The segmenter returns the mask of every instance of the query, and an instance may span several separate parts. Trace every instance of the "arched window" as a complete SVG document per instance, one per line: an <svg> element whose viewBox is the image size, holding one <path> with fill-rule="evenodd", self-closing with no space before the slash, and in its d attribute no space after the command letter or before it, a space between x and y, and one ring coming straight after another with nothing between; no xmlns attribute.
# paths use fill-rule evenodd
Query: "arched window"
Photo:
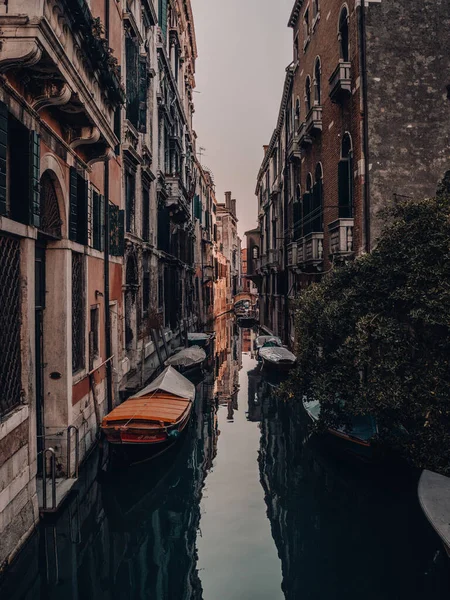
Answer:
<svg viewBox="0 0 450 600"><path fill-rule="evenodd" d="M303 196L303 216L302 220L303 228L302 226L304 236L312 232L312 217L311 213L312 209L313 182L312 176L309 172L306 178L305 194Z"/></svg>
<svg viewBox="0 0 450 600"><path fill-rule="evenodd" d="M344 6L341 11L339 19L339 31L338 38L340 46L340 53L341 59L345 62L349 62L349 43L348 10L346 6Z"/></svg>
<svg viewBox="0 0 450 600"><path fill-rule="evenodd" d="M257 260L259 257L259 247L255 245L252 250L252 256L254 260Z"/></svg>
<svg viewBox="0 0 450 600"><path fill-rule="evenodd" d="M315 171L315 182L313 190L313 195L311 211L312 227L313 232L323 232L323 171L321 163L317 163Z"/></svg>
<svg viewBox="0 0 450 600"><path fill-rule="evenodd" d="M320 59L318 56L315 63L314 76L314 104L320 106L321 104L321 66Z"/></svg>
<svg viewBox="0 0 450 600"><path fill-rule="evenodd" d="M300 124L300 102L299 98L296 99L295 110L295 120L296 128L297 130Z"/></svg>
<svg viewBox="0 0 450 600"><path fill-rule="evenodd" d="M293 223L294 237L294 241L300 240L302 236L302 203L301 186L297 184L293 213Z"/></svg>
<svg viewBox="0 0 450 600"><path fill-rule="evenodd" d="M311 80L309 76L307 76L305 84L305 102L306 110L307 114L310 111L311 107Z"/></svg>
<svg viewBox="0 0 450 600"><path fill-rule="evenodd" d="M307 192L311 192L312 188L312 177L311 173L309 173L307 174L306 183L306 190Z"/></svg>
<svg viewBox="0 0 450 600"><path fill-rule="evenodd" d="M43 174L40 181L40 232L52 238L61 239L61 228L62 222L60 215L56 190L50 171L46 170Z"/></svg>
<svg viewBox="0 0 450 600"><path fill-rule="evenodd" d="M341 147L341 159L338 165L338 196L339 218L353 218L353 153L352 140L350 134L346 132L343 137Z"/></svg>
<svg viewBox="0 0 450 600"><path fill-rule="evenodd" d="M313 17L315 18L318 14L320 11L320 4L319 0L313 0Z"/></svg>

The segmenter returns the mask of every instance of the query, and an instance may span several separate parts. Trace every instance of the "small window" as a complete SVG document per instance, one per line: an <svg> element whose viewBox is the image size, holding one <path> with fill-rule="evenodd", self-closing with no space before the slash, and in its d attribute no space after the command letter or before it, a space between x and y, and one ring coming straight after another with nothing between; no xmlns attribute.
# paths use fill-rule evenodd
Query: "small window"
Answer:
<svg viewBox="0 0 450 600"><path fill-rule="evenodd" d="M299 98L296 99L295 112L295 116L296 128L298 129L300 122L300 102Z"/></svg>
<svg viewBox="0 0 450 600"><path fill-rule="evenodd" d="M316 18L320 11L320 5L319 0L313 0L313 17Z"/></svg>
<svg viewBox="0 0 450 600"><path fill-rule="evenodd" d="M353 153L351 136L347 133L343 137L341 149L341 159L338 165L338 194L339 218L352 218L354 210L353 207L353 169L352 162Z"/></svg>
<svg viewBox="0 0 450 600"><path fill-rule="evenodd" d="M304 35L305 43L308 39L310 31L309 14L309 8L305 11L304 16L303 22L304 30Z"/></svg>
<svg viewBox="0 0 450 600"><path fill-rule="evenodd" d="M349 62L349 38L348 15L348 9L344 6L341 11L340 15L339 24L339 31L338 38L340 46L340 53L341 59L345 62Z"/></svg>
<svg viewBox="0 0 450 600"><path fill-rule="evenodd" d="M91 243L93 248L102 252L104 248L104 197L98 193L99 192L92 187L91 194Z"/></svg>
<svg viewBox="0 0 450 600"><path fill-rule="evenodd" d="M126 232L134 232L135 210L135 175L128 170L125 173L125 190L126 212Z"/></svg>

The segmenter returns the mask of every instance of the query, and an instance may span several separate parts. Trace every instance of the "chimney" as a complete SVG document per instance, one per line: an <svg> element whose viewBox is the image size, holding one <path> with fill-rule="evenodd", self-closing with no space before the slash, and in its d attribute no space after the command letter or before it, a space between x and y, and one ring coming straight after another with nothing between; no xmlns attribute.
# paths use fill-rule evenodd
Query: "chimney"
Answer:
<svg viewBox="0 0 450 600"><path fill-rule="evenodd" d="M225 203L226 209L230 210L231 208L231 191L227 192L225 192Z"/></svg>
<svg viewBox="0 0 450 600"><path fill-rule="evenodd" d="M267 153L269 146L270 145L265 145L263 146L264 152L264 158Z"/></svg>
<svg viewBox="0 0 450 600"><path fill-rule="evenodd" d="M234 216L236 216L236 199L232 199L231 202L231 211Z"/></svg>

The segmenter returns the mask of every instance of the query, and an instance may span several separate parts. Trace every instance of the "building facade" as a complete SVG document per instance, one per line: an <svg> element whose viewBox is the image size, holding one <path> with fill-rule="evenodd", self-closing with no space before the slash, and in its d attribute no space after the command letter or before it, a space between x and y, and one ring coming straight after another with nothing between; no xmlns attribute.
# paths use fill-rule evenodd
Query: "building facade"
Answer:
<svg viewBox="0 0 450 600"><path fill-rule="evenodd" d="M450 8L447 4L400 0L390 2L323 0L296 0L288 24L293 32L293 62L287 69L277 126L265 153L257 181L261 262L253 274L260 287L262 302L261 316L267 326L287 341L293 342L293 299L302 288L317 280L336 263L349 260L374 248L383 226L383 209L404 197L434 196L437 184L449 167L448 144L449 128L448 75L450 60L448 53L449 30L439 24L449 20ZM417 55L411 51L410 40L413 34L418 50Z"/></svg>
<svg viewBox="0 0 450 600"><path fill-rule="evenodd" d="M191 1L83 0L10 0L0 3L0 303L1 309L0 344L0 567L8 563L39 520L39 514L54 508L47 477L54 463L58 484L55 504L60 504L76 478L78 465L94 446L102 418L116 403L144 385L175 347L184 342L186 331L204 327L214 317L216 288L220 287L216 258L216 205L212 175L197 162L193 126L196 44ZM228 299L229 277L223 292Z"/></svg>

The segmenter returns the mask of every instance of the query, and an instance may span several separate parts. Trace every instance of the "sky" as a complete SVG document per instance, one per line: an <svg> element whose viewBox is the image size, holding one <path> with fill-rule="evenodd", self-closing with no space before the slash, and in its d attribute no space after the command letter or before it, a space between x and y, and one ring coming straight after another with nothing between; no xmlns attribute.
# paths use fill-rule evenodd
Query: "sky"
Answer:
<svg viewBox="0 0 450 600"><path fill-rule="evenodd" d="M224 191L232 191L232 197L237 199L238 229L240 237L244 240L244 232L255 227L257 223L257 204L255 192L257 174L263 158L263 145L268 144L276 125L281 99L286 68L292 59L292 30L286 26L295 0L191 0L193 10L198 50L198 58L196 64L196 82L194 128L197 134L197 153L201 145L205 150L200 162L211 170L214 176L218 202L224 202Z"/></svg>

